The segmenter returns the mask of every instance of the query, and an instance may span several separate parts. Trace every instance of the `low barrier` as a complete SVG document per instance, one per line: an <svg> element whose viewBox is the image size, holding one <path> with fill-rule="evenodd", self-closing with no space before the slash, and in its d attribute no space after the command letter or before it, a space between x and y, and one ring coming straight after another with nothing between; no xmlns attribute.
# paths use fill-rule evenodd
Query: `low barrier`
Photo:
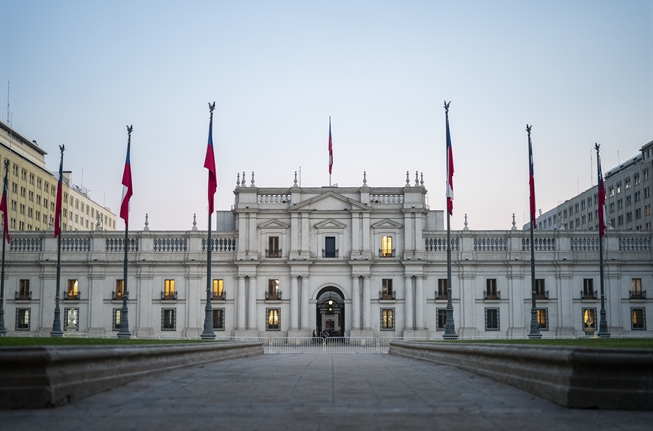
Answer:
<svg viewBox="0 0 653 431"><path fill-rule="evenodd" d="M238 358L263 354L262 342L217 343L213 342L204 342L195 344L106 346L63 346L7 347L0 348L0 409L39 408L65 404L126 383L172 369L227 359Z"/></svg>
<svg viewBox="0 0 653 431"><path fill-rule="evenodd" d="M450 343L424 343L397 341L390 344L390 354L427 360L458 367L511 385L566 407L638 410L653 410L653 350L627 349L598 349L578 347L568 347Z"/></svg>

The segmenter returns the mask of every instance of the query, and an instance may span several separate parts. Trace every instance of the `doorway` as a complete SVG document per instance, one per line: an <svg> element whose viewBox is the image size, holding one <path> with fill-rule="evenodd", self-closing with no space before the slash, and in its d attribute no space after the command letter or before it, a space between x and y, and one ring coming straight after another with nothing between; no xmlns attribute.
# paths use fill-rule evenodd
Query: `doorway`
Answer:
<svg viewBox="0 0 653 431"><path fill-rule="evenodd" d="M326 287L320 291L317 297L316 308L316 335L321 335L323 331L327 331L329 337L343 337L345 328L345 307L344 298L340 290L334 287Z"/></svg>

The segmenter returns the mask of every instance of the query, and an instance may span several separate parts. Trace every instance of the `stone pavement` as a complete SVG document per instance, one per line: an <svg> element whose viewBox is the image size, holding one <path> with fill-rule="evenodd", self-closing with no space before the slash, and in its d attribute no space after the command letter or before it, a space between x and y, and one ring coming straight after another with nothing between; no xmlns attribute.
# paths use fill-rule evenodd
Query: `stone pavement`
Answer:
<svg viewBox="0 0 653 431"><path fill-rule="evenodd" d="M121 430L388 430L602 430L653 430L653 412L590 410L567 409L517 389L453 367L388 355L361 354L277 354L225 361L173 371L131 383L56 409L0 411L0 430L82 430L86 431Z"/></svg>

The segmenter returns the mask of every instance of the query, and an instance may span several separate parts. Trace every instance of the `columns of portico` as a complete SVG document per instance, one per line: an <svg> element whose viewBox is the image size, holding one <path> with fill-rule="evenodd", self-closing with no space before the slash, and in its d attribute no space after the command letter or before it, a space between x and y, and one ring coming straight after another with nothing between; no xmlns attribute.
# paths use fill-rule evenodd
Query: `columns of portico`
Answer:
<svg viewBox="0 0 653 431"><path fill-rule="evenodd" d="M257 330L257 276L249 276L248 297L248 310L247 314L248 318L247 330Z"/></svg>
<svg viewBox="0 0 653 431"><path fill-rule="evenodd" d="M352 306L352 330L356 331L360 330L360 310L361 306L360 301L360 275L352 275L352 288L351 290L352 294L352 298L351 302Z"/></svg>
<svg viewBox="0 0 653 431"><path fill-rule="evenodd" d="M297 331L299 328L299 306L298 283L298 277L294 275L290 277L290 331Z"/></svg>
<svg viewBox="0 0 653 431"><path fill-rule="evenodd" d="M370 275L364 275L363 278L363 329L366 330L371 330L370 317L370 301L371 297L370 286Z"/></svg>
<svg viewBox="0 0 653 431"><path fill-rule="evenodd" d="M237 330L246 330L246 301L245 297L246 281L246 277L241 275L238 278L237 308Z"/></svg>
<svg viewBox="0 0 653 431"><path fill-rule="evenodd" d="M415 323L416 329L422 329L426 328L424 320L425 298L423 284L423 276L419 275L416 278L415 308Z"/></svg>
<svg viewBox="0 0 653 431"><path fill-rule="evenodd" d="M405 321L404 330L414 330L413 309L413 302L412 279L412 275L404 275L404 288L405 294L404 309Z"/></svg>
<svg viewBox="0 0 653 431"><path fill-rule="evenodd" d="M301 318L301 330L310 332L312 326L309 322L309 281L308 283L309 278L306 274L305 276L300 276L298 277L300 284L300 298L301 308L300 312Z"/></svg>

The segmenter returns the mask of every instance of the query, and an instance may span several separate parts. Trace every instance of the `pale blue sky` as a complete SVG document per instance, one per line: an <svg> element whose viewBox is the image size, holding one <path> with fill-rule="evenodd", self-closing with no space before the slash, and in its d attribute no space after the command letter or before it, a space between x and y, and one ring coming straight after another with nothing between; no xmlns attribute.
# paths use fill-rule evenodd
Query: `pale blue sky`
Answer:
<svg viewBox="0 0 653 431"><path fill-rule="evenodd" d="M57 170L59 144L66 144L65 170L72 170L75 183L91 189L91 197L118 213L127 136L125 126L133 123L131 160L135 186L130 227L139 230L148 212L151 229L188 230L197 212L199 229L206 229L206 171L203 166L208 126L207 102L216 101L214 137L219 184L216 209L230 209L237 172L255 172L257 187L289 187L301 165L303 186L328 186L327 158L328 116L332 117L335 161L332 181L342 186L360 186L364 170L370 186L404 186L406 170L423 172L431 209L445 207L445 141L443 100L452 100L450 116L456 173L453 229L461 229L467 212L471 229L509 229L513 212L520 228L528 214L528 156L526 124L532 124L538 209L547 210L590 186L593 143L602 143L603 172L630 157L653 138L653 0L605 1L246 1L72 1L0 0L0 120L7 120L7 82L11 82L10 103L13 128L46 150L49 169Z"/></svg>

